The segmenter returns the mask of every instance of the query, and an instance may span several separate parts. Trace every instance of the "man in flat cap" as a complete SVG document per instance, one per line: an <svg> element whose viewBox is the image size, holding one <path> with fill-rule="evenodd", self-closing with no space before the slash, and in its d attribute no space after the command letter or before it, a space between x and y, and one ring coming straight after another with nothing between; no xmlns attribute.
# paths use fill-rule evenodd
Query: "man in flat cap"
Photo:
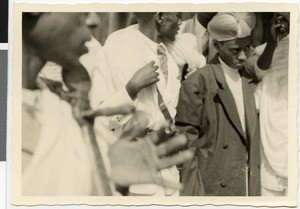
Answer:
<svg viewBox="0 0 300 209"><path fill-rule="evenodd" d="M190 161L183 164L181 172L181 178L184 185L182 195L191 196L201 195L214 196L253 196L260 195L260 158L259 151L260 143L259 126L254 98L254 86L247 77L243 67L250 50L251 32L255 24L255 17L253 13L218 13L208 25L208 31L213 39L213 43L218 52L212 62L196 72L182 83L175 121L179 129L186 133L189 140L189 146L195 150L194 158Z"/></svg>

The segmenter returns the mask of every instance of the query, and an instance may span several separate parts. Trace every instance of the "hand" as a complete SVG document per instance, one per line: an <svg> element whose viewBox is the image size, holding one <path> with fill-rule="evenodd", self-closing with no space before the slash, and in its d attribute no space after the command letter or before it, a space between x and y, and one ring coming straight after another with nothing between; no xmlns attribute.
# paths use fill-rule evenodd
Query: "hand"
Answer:
<svg viewBox="0 0 300 209"><path fill-rule="evenodd" d="M269 43L277 45L278 41L279 41L283 38L289 34L289 25L288 21L283 18L283 16L276 16L272 19L271 24L270 33L270 37L268 41Z"/></svg>
<svg viewBox="0 0 300 209"><path fill-rule="evenodd" d="M132 77L129 81L126 86L127 91L131 98L135 100L136 96L140 90L150 85L159 81L158 75L160 74L157 72L156 72L159 67L157 65L156 66L154 61L151 61L151 62L147 64L143 67L138 70Z"/></svg>
<svg viewBox="0 0 300 209"><path fill-rule="evenodd" d="M145 137L148 133L148 129L147 127L149 123L149 121L145 112L136 110L135 111L131 118L123 125L122 132L121 136L119 138L123 140L126 139L131 140L135 140L135 138L141 138Z"/></svg>
<svg viewBox="0 0 300 209"><path fill-rule="evenodd" d="M121 115L125 115L133 113L135 111L135 107L131 105L125 105L121 106L112 108L102 108L95 110L89 110L81 112L81 117L92 118L94 118L100 116L106 116Z"/></svg>
<svg viewBox="0 0 300 209"><path fill-rule="evenodd" d="M111 180L117 185L125 187L130 185L147 183L154 184L173 189L181 189L182 185L177 182L170 182L161 178L158 174L158 171L176 165L180 164L188 160L192 159L193 155L189 149L170 156L168 154L186 145L187 139L184 135L180 135L166 139L167 136L164 131L167 126L163 126L159 131L154 131L145 137L136 141L132 141L128 137L121 139L112 146L109 151L109 155L111 167ZM137 133L140 133L140 128L146 128L139 124L138 126L133 127L131 134L126 134L127 136L131 135L132 140Z"/></svg>

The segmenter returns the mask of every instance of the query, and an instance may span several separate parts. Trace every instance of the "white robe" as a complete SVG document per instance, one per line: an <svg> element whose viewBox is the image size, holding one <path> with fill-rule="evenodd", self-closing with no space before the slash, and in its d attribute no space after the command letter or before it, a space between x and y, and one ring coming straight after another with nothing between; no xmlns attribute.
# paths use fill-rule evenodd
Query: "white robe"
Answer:
<svg viewBox="0 0 300 209"><path fill-rule="evenodd" d="M60 99L58 96L47 89L34 91L24 89L22 94L23 100L22 146L23 156L26 160L22 170L22 195L27 196L79 196L102 195L102 186L97 174L96 163L92 154L91 143L83 138L81 129L73 116L71 106L65 101ZM106 170L108 176L110 172L110 167L109 160L107 156L108 147L103 138L113 138L114 136L111 132L103 127L98 127L95 132L96 137ZM112 182L110 183L113 194L117 195ZM39 124L33 127L32 124ZM30 136L34 136L34 141ZM31 152L31 156L27 155ZM30 132L37 132L32 134ZM38 130L32 129L37 128Z"/></svg>
<svg viewBox="0 0 300 209"><path fill-rule="evenodd" d="M258 68L257 63L255 66L255 71L258 77L262 77L262 81L258 86L255 93L257 106L260 112L260 123L262 147L262 162L261 171L262 187L272 190L281 191L287 188L288 168L288 70L289 38L286 37L280 41L274 53L272 62L270 67L267 71L263 71ZM257 54L261 54L265 46L264 45L255 50Z"/></svg>
<svg viewBox="0 0 300 209"><path fill-rule="evenodd" d="M118 31L109 36L104 46L106 56L109 63L109 67L112 72L113 81L118 90L124 88L129 80L131 79L135 72L153 60L159 65L159 61L157 55L157 46L158 44L149 39L138 30L137 25L134 25ZM157 84L159 90L170 113L173 118L175 117L179 93L180 85L179 70L177 65L170 54L168 52L168 79L167 83L160 69L158 69L160 81ZM137 110L143 111L149 120L148 128L155 130L160 129L161 123L165 119L158 106L158 102L156 85L152 85L143 89L138 93L136 101Z"/></svg>
<svg viewBox="0 0 300 209"><path fill-rule="evenodd" d="M152 41L138 30L138 25L134 25L118 31L117 31L109 36L104 46L106 56L109 63L109 66L112 71L113 79L114 83L118 89L122 89L132 77L136 71L148 63L153 60L159 65L159 62L157 54L157 48L158 44ZM173 119L176 114L176 109L178 100L180 85L180 75L178 67L172 56L167 52L168 66L168 79L166 83L165 78L160 69L158 69L160 81L156 84L172 117ZM148 118L148 127L154 130L158 130L165 119L161 111L158 106L158 99L156 86L155 84L141 90L137 95L136 104L137 110L143 112L143 117ZM151 195L173 195L176 193L178 196L178 191L163 189L161 187L154 185L140 185L136 186L132 186L129 190L133 193ZM170 181L179 182L179 173L175 166L169 169L164 169L161 173L163 177ZM140 121L142 116L135 114L123 119L125 124L129 118L133 120ZM119 130L120 133L123 130Z"/></svg>

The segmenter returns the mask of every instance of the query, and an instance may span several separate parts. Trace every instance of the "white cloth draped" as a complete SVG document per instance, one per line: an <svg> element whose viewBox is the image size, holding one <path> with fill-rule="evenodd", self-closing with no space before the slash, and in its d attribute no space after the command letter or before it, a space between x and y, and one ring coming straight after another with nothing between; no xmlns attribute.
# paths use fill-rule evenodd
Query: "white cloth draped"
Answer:
<svg viewBox="0 0 300 209"><path fill-rule="evenodd" d="M118 31L117 31L109 36L104 46L106 56L111 70L114 83L118 89L124 88L135 72L148 63L153 60L159 65L159 62L157 54L157 46L159 45L148 38L138 30L138 25L134 25ZM160 69L158 69L160 81L157 83L143 89L138 93L136 101L136 107L138 111L143 113L142 116L143 117L148 119L148 126L150 129L157 130L161 127L161 123L165 121L165 119L158 106L157 86L172 117L174 118L176 113L176 108L178 100L180 85L179 74L179 70L177 65L170 54L167 52L168 80L166 81ZM178 191L165 189L156 185L151 185L148 184L144 185L130 186L130 192L138 194L151 195L171 195L178 194ZM163 170L160 174L169 181L178 182L179 180L179 174L177 169L175 166L171 168ZM142 114L134 114L129 116L130 119L137 122L141 120L141 115ZM118 131L120 132L122 128Z"/></svg>
<svg viewBox="0 0 300 209"><path fill-rule="evenodd" d="M166 46L172 56L173 56L174 60L178 66L181 74L183 68L185 64L188 64L188 73L186 77L190 75L195 71L200 68L204 67L206 64L206 60L204 56L198 52L197 47L197 42L196 37L192 34L188 33L184 33L176 36L176 38L174 42L166 43Z"/></svg>
<svg viewBox="0 0 300 209"><path fill-rule="evenodd" d="M28 120L35 120L41 124L39 134L33 150L34 153L29 161L27 166L23 169L22 180L22 194L25 196L81 196L102 195L101 183L98 178L95 160L92 154L91 145L89 141L84 140L81 129L76 121L73 117L71 106L66 101L62 100L55 94L46 89L34 92L29 90L23 90L23 115L26 114ZM101 138L115 137L107 130L99 129L95 132L98 143L106 169L109 175L110 170L109 161L107 155L107 145ZM22 141L22 148L27 146L29 138L23 136ZM23 121L23 127L27 128L24 132L31 132L30 127L26 126L26 121ZM115 195L116 193L113 184L110 184Z"/></svg>
<svg viewBox="0 0 300 209"><path fill-rule="evenodd" d="M106 56L109 63L109 66L112 72L113 81L118 90L124 88L135 72L148 63L153 60L159 65L159 61L157 55L157 46L158 44L149 39L140 32L137 25L134 25L118 31L109 36L104 46ZM163 74L158 68L160 82L156 83L172 117L175 117L180 86L179 73L178 67L171 55L167 52L168 60L168 81L166 82ZM158 101L156 85L152 85L143 89L138 93L136 101L137 110L142 111L149 120L148 127L151 129L155 130L159 129L161 122L165 120L158 106Z"/></svg>
<svg viewBox="0 0 300 209"><path fill-rule="evenodd" d="M197 49L199 53L203 54L204 51L208 50L209 36L208 32L207 34L207 29L200 24L197 18L197 14L195 14L193 18L182 22L182 23L180 27L179 33L190 33L194 35L197 39Z"/></svg>
<svg viewBox="0 0 300 209"><path fill-rule="evenodd" d="M262 146L262 165L261 170L262 186L269 189L277 191L282 191L282 189L287 188L288 168L288 69L289 39L286 37L280 41L274 53L272 62L269 70L265 74L260 84L258 85L255 96L257 105L260 112L260 122ZM256 73L260 73L260 70L256 64L255 69Z"/></svg>

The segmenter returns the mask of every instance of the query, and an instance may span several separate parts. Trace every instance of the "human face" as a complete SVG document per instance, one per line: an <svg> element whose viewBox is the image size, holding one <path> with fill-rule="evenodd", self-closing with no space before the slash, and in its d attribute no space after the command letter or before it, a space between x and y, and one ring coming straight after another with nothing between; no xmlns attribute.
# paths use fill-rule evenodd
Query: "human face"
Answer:
<svg viewBox="0 0 300 209"><path fill-rule="evenodd" d="M86 24L86 13L42 13L39 17L33 29L29 32L30 34L28 35L30 43L36 50L41 58L46 61L52 61L67 68L78 65L79 63L79 57L83 54L88 52L85 42L89 41L91 38L90 32Z"/></svg>
<svg viewBox="0 0 300 209"><path fill-rule="evenodd" d="M250 48L251 38L249 35L248 37L235 39L233 40L221 42L216 42L215 45L219 53L219 57L220 57L222 61L230 67L236 69L241 69L244 65L246 60L250 53Z"/></svg>
<svg viewBox="0 0 300 209"><path fill-rule="evenodd" d="M159 29L159 34L161 38L162 39L164 40L175 41L175 37L178 33L179 27L181 24L182 23L181 18L181 13L162 13L161 17L161 21Z"/></svg>

